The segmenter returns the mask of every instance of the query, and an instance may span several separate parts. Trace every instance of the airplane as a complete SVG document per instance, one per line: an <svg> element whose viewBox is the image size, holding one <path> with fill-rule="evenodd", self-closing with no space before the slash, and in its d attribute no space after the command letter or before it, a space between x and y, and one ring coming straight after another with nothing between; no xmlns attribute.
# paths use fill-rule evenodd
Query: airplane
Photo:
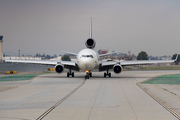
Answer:
<svg viewBox="0 0 180 120"><path fill-rule="evenodd" d="M172 63L177 61L178 55L178 53L175 60L142 60L124 61L101 61L100 58L102 56L117 53L115 52L104 54L99 55L95 50L92 50L95 48L96 42L92 37L92 17L90 20L90 35L89 39L86 40L85 44L87 48L86 48L82 50L77 54L75 53L63 51L66 53L72 54L77 56L77 57L76 61L65 61L39 60L5 60L5 62L9 62L26 63L38 64L49 65L53 65L55 69L56 72L60 74L61 73L63 73L64 69L69 69L69 72L67 72L67 77L71 77L70 76L74 77L74 72L71 71L78 71L82 70L85 71L85 79L90 79L88 78L92 77L92 72L90 72L94 69L99 69L99 72L103 71L107 71L105 72L104 73L104 77L111 77L111 72L108 71L112 69L114 73L118 74L122 72L124 66L139 65L151 64L160 63Z"/></svg>

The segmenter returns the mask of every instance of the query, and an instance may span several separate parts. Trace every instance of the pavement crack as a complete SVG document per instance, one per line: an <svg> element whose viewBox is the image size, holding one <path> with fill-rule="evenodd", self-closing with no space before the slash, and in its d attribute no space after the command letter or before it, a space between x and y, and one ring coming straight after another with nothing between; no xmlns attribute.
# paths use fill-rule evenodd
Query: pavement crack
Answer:
<svg viewBox="0 0 180 120"><path fill-rule="evenodd" d="M89 115L88 120L90 120L91 115L94 107L99 93L102 86L102 82L101 80L101 85L100 86L97 94L94 102Z"/></svg>

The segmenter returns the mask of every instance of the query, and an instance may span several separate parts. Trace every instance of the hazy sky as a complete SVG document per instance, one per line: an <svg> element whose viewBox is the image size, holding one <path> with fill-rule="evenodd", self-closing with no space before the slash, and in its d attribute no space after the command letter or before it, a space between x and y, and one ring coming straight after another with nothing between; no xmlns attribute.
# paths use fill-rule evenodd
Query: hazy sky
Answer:
<svg viewBox="0 0 180 120"><path fill-rule="evenodd" d="M93 17L93 37L96 41L96 46L95 50L104 49L109 49L109 52L113 50L127 53L129 50L136 55L141 51L146 51L150 55L171 55L175 53L180 53L180 0L0 0L0 35L4 35L3 49L4 53L9 54L17 55L20 48L22 54L30 54L43 53L52 55L57 54L57 55L61 54L61 50L78 53L81 49L86 48L84 43L89 37L89 27L90 17Z"/></svg>

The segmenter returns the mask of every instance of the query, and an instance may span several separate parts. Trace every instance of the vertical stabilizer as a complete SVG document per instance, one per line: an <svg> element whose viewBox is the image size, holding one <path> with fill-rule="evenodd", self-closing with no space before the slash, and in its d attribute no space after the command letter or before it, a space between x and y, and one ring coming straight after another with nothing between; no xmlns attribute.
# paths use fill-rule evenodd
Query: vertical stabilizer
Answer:
<svg viewBox="0 0 180 120"><path fill-rule="evenodd" d="M94 49L96 44L95 40L92 39L92 16L90 19L90 38L86 40L85 44L87 48L92 49Z"/></svg>
<svg viewBox="0 0 180 120"><path fill-rule="evenodd" d="M90 38L92 38L92 16L90 19Z"/></svg>

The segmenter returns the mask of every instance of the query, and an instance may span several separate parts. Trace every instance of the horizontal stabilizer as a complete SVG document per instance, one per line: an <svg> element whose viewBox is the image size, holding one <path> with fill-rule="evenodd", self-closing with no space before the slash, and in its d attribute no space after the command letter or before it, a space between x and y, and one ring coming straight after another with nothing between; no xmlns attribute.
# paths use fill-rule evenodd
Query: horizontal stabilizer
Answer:
<svg viewBox="0 0 180 120"><path fill-rule="evenodd" d="M98 55L101 57L102 56L110 55L111 54L120 53L118 50L117 52L113 52L105 54Z"/></svg>
<svg viewBox="0 0 180 120"><path fill-rule="evenodd" d="M61 51L64 53L65 53L77 56L79 54L75 53L74 53L66 51Z"/></svg>

